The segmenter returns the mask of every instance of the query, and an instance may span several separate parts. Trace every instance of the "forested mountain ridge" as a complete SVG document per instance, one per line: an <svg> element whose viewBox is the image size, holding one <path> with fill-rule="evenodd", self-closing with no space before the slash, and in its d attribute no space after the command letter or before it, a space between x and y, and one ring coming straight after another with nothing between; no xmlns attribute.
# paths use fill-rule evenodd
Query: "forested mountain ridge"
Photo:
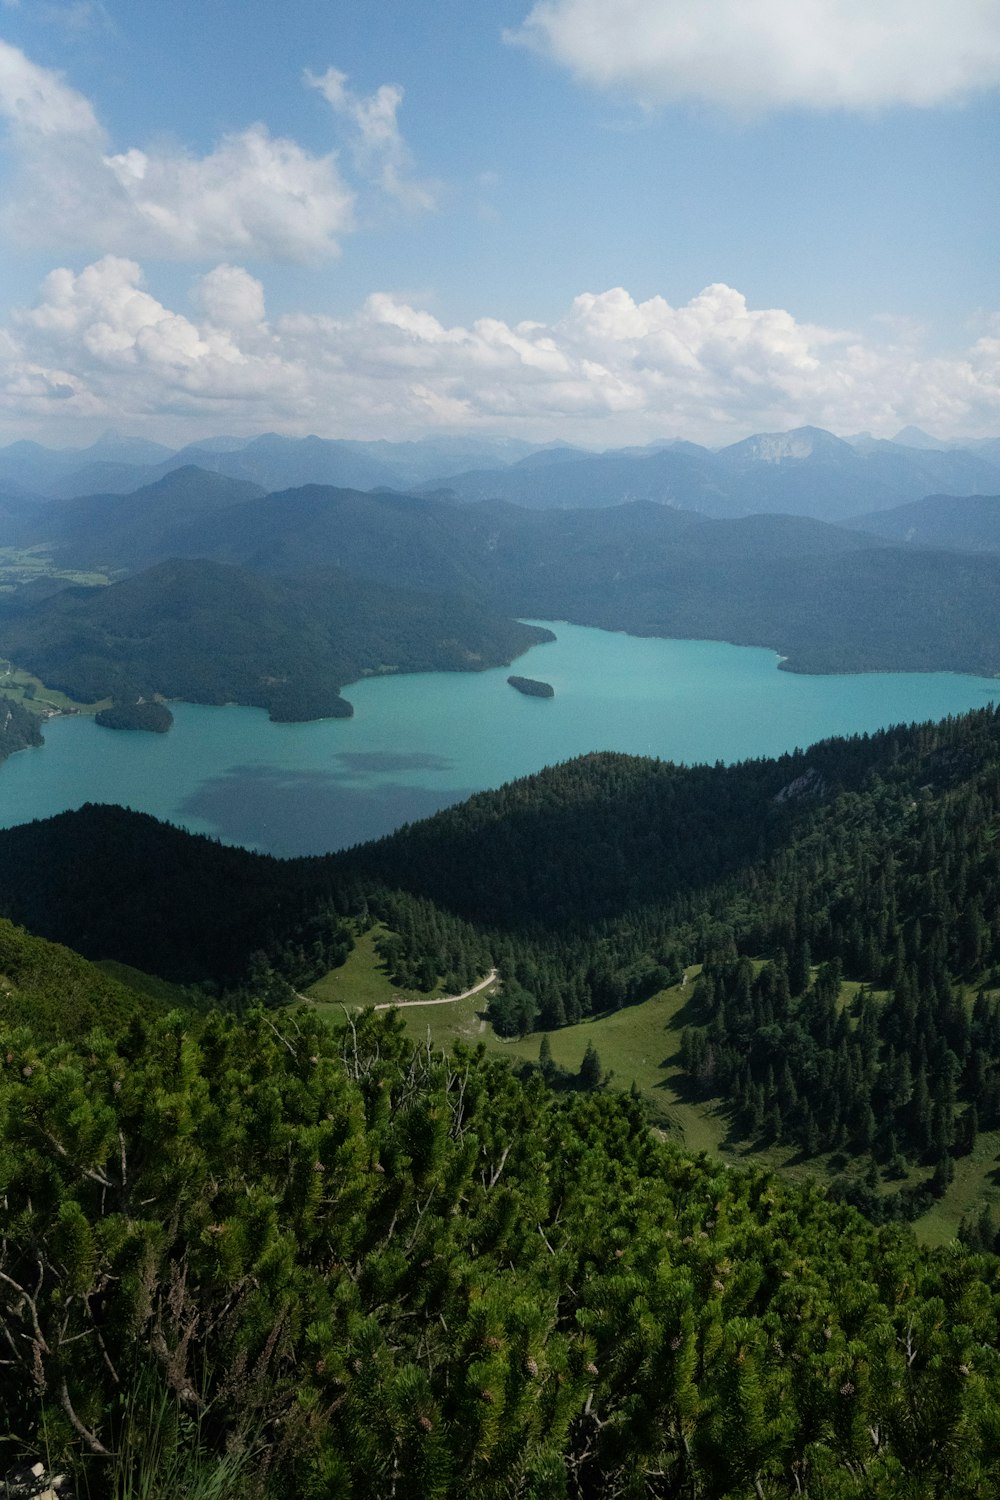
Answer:
<svg viewBox="0 0 1000 1500"><path fill-rule="evenodd" d="M592 757L479 798L353 854L354 866L380 873L483 928L501 972L516 982L493 1022L513 1031L550 1026L651 994L695 958L705 965L689 1007L684 1063L694 1095L720 1095L732 1106L738 1136L796 1146L806 1157L835 1150L870 1156L893 1178L906 1178L909 1162L935 1169L912 1194L868 1202L871 1212L919 1213L948 1186L956 1157L972 1151L978 1131L1000 1126L1000 721L991 709L961 719L824 744L779 761L685 771L619 757ZM474 856L484 845L492 851L488 865ZM750 959L769 959L759 972Z"/></svg>
<svg viewBox="0 0 1000 1500"><path fill-rule="evenodd" d="M351 943L343 923L381 919L395 934L391 963L398 984L429 988L442 975L456 992L497 964L504 983L490 1013L500 1032L550 1029L651 996L697 962L705 967L687 1014L689 1087L723 1095L741 1132L796 1144L804 1153L844 1148L898 1173L901 1160L935 1174L934 1191L944 1190L951 1164L983 1130L1000 1125L1000 719L993 708L952 720L826 742L772 761L688 768L616 755L592 755L489 792L376 843L333 856L284 862L212 845L124 811L96 808L0 833L0 908L42 934L171 978L237 985L254 972L306 984ZM918 1213L922 1199L912 1197L878 1209ZM93 872L86 883L75 877L81 861Z"/></svg>
<svg viewBox="0 0 1000 1500"><path fill-rule="evenodd" d="M42 937L68 945L90 959L113 959L177 983L206 985L213 992L236 987L253 973L260 979L263 962L275 967L286 981L281 998L288 998L288 983L303 985L340 961L351 944L340 917L363 909L364 895L332 881L325 861L283 861L191 834L124 807L86 805L77 811L0 831L0 910Z"/></svg>
<svg viewBox="0 0 1000 1500"><path fill-rule="evenodd" d="M0 695L0 763L10 755L21 749L40 746L43 742L38 716L28 711L17 701Z"/></svg>
<svg viewBox="0 0 1000 1500"><path fill-rule="evenodd" d="M849 525L890 542L934 548L950 548L971 552L1000 553L1000 495L963 495L933 494L905 505L852 519Z"/></svg>
<svg viewBox="0 0 1000 1500"><path fill-rule="evenodd" d="M76 568L133 571L175 554L170 542L173 534L218 511L260 497L266 492L258 485L231 479L191 465L170 471L163 479L123 496L113 492L91 494L64 501L51 501L21 514L13 541L20 545L43 545L51 549L58 561L64 557Z"/></svg>
<svg viewBox="0 0 1000 1500"><path fill-rule="evenodd" d="M270 574L296 573L330 564L386 587L465 594L501 613L555 619L648 635L718 639L773 648L786 658L785 667L801 671L954 670L991 675L1000 670L1000 560L950 551L922 551L800 516L762 515L720 521L645 501L592 511L530 511L499 503L459 507L438 499L309 487L203 510L196 521L166 524L157 536L155 514L142 532L144 555L204 558ZM134 535L120 552L101 550L104 566L125 568L136 555ZM72 548L64 548L59 561L72 564Z"/></svg>
<svg viewBox="0 0 1000 1500"><path fill-rule="evenodd" d="M338 689L370 671L469 670L508 663L531 645L551 638L550 632L500 617L472 601L375 586L329 567L291 576L265 578L227 565L202 561L170 561L105 588L66 590L27 606L9 605L0 618L0 652L56 688L86 703L111 696L128 703L155 695L206 703L238 702L267 708L273 719L308 719L352 712Z"/></svg>

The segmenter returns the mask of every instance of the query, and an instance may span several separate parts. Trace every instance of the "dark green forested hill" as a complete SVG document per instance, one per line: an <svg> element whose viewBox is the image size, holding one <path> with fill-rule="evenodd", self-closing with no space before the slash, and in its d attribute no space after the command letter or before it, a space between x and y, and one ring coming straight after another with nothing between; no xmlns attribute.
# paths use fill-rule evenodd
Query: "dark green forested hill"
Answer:
<svg viewBox="0 0 1000 1500"><path fill-rule="evenodd" d="M40 727L39 716L26 710L21 703L0 695L0 762L18 750L43 744L43 738Z"/></svg>
<svg viewBox="0 0 1000 1500"><path fill-rule="evenodd" d="M58 1467L94 1500L136 1493L238 1500L621 1500L939 1499L996 1500L1000 1391L1000 1260L957 1247L926 1252L901 1230L876 1227L814 1188L785 1189L766 1173L736 1173L656 1143L634 1103L602 1095L553 1096L537 1076L521 1084L504 1064L467 1050L449 1058L406 1042L398 1019L369 1016L338 1038L312 1015L255 1013L242 1022L216 1014L194 1025L179 1015L54 1045L0 1022L0 1164L5 1215L0 1250L0 1327L5 1335L0 1417L7 1454Z"/></svg>
<svg viewBox="0 0 1000 1500"><path fill-rule="evenodd" d="M0 831L0 910L44 937L65 943L92 959L113 959L180 983L232 987L268 960L292 983L306 982L337 962L346 950L333 885L322 861L282 861L186 833L142 814L116 807L87 805L78 811ZM345 895L339 902L346 910L352 903Z"/></svg>
<svg viewBox="0 0 1000 1500"><path fill-rule="evenodd" d="M39 505L21 519L18 541L50 546L58 557L69 557L74 567L109 571L141 568L172 554L163 544L179 529L203 521L217 511L252 500L265 493L259 486L187 465L129 494L95 494Z"/></svg>
<svg viewBox="0 0 1000 1500"><path fill-rule="evenodd" d="M903 1161L933 1169L941 1191L956 1157L970 1150L979 1129L1000 1128L1000 721L990 709L952 720L824 743L777 760L692 769L616 755L588 756L478 797L378 843L331 857L284 862L227 849L120 810L96 808L0 833L0 909L50 938L172 978L235 987L253 975L278 999L344 957L350 942L343 923L383 920L396 935L390 958L396 984L429 988L440 975L461 989L495 962L504 980L492 1019L502 1033L556 1027L651 996L693 963L705 966L690 1005L685 1057L691 1088L723 1095L743 1135L794 1144L806 1154L842 1148L890 1167ZM918 1211L920 1203L899 1201L897 1211Z"/></svg>
<svg viewBox="0 0 1000 1500"><path fill-rule="evenodd" d="M508 613L660 635L720 639L771 647L787 658L791 669L817 672L950 669L992 674L1000 670L1000 560L992 556L957 556L951 551L915 553L914 549L802 516L760 515L720 521L648 501L591 510L530 511L500 502L459 507L439 499L332 489L315 485L214 509L207 505L195 523L165 525L158 541L147 535L147 555L205 557L272 574L332 564L386 586L455 591ZM116 565L128 566L134 554L124 550Z"/></svg>
<svg viewBox="0 0 1000 1500"><path fill-rule="evenodd" d="M1000 563L991 544L974 543L974 555L956 556L954 531L979 535L992 524L988 500L955 501L969 512L966 523L926 501L916 508L934 511L920 538L947 550L914 550L903 510L871 521L871 535L798 515L760 514L719 520L648 500L591 509L534 511L498 501L462 506L441 499L310 485L266 496L223 477L187 467L134 496L103 496L40 507L31 540L56 548L61 566L129 569L174 557L207 558L259 572L295 576L322 566L336 566L383 586L385 614L390 590L402 588L463 595L507 614L560 619L639 633L720 639L771 647L787 658L787 667L802 671L961 670L991 675L1000 670ZM570 464L549 465L539 471L563 474Z"/></svg>
<svg viewBox="0 0 1000 1500"><path fill-rule="evenodd" d="M553 1026L651 994L695 959L704 966L687 1011L683 1058L692 1094L728 1100L738 1137L793 1147L809 1158L822 1151L868 1156L894 1180L905 1179L911 1163L934 1171L894 1200L866 1199L871 1212L919 1213L948 1187L957 1159L973 1151L979 1131L1000 1128L1000 726L993 709L952 721L823 744L776 762L688 770L604 755L576 762L472 801L354 854L353 865L392 879L486 929L491 952L510 983L493 1023L512 1031Z"/></svg>
<svg viewBox="0 0 1000 1500"><path fill-rule="evenodd" d="M901 542L910 546L958 549L963 551L993 553L1000 551L1000 494L980 495L931 494L917 501L853 519L850 525L891 542Z"/></svg>
<svg viewBox="0 0 1000 1500"><path fill-rule="evenodd" d="M69 589L28 606L10 605L0 624L0 652L53 686L87 702L111 695L130 703L155 694L207 703L237 702L266 707L274 719L307 719L351 712L338 688L368 672L475 669L507 662L550 633L503 617L472 601L371 585L331 567L293 576L265 578L222 564L199 561L170 561L103 589Z"/></svg>

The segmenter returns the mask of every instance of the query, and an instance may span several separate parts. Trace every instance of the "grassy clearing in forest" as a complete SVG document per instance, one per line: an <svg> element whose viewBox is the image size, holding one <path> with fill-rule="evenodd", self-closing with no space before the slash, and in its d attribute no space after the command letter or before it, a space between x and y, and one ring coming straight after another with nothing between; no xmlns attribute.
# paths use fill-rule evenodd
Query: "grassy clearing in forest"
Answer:
<svg viewBox="0 0 1000 1500"><path fill-rule="evenodd" d="M686 983L663 990L646 1001L548 1033L553 1063L572 1074L577 1073L588 1043L593 1043L612 1089L636 1089L649 1108L652 1122L691 1152L716 1156L733 1166L761 1164L797 1181L811 1178L828 1183L840 1173L865 1178L868 1159L850 1160L836 1153L806 1159L793 1147L760 1147L734 1136L723 1100L690 1097L680 1066L680 1034L693 1020L689 1008L698 967L692 967ZM513 1062L538 1062L542 1033L519 1039L501 1039L488 1023L488 990L448 1005L399 1009L405 1026L413 1041L424 1042L429 1033L435 1045L449 1050L456 1042L479 1044ZM1000 1206L1000 1131L982 1133L972 1154L955 1161L955 1178L942 1199L912 1225L920 1241L942 1245L955 1237L962 1217L976 1213L985 1202ZM377 926L358 937L346 964L313 984L306 993L335 1025L343 1020L343 1008L433 997L393 987L373 946L385 927ZM851 1006L860 985L845 981L840 1003ZM913 1184L931 1175L926 1168L912 1168L907 1180ZM890 1194L905 1183L880 1180L879 1189Z"/></svg>
<svg viewBox="0 0 1000 1500"><path fill-rule="evenodd" d="M995 1221L1000 1200L1000 1130L981 1133L972 1152L968 1156L956 1158L954 1179L941 1199L924 1215L914 1223L914 1229L922 1242L933 1245L947 1243L954 1239L963 1216L975 1216L985 1203L993 1207Z"/></svg>
<svg viewBox="0 0 1000 1500"><path fill-rule="evenodd" d="M19 703L29 712L40 714L75 712L85 714L93 714L111 705L112 699L104 699L91 704L79 703L58 690L48 688L35 676L0 657L0 695Z"/></svg>
<svg viewBox="0 0 1000 1500"><path fill-rule="evenodd" d="M307 988L305 995L327 1018L342 1019L342 1007L353 1008L388 1004L397 1001L432 998L445 993L440 985L428 993L403 989L393 984L376 949L377 939L390 935L384 925L376 924L364 932L355 934L354 946L344 965L332 970Z"/></svg>
<svg viewBox="0 0 1000 1500"><path fill-rule="evenodd" d="M105 586L109 581L108 575L102 572L60 568L52 562L51 554L43 544L22 549L10 547L0 548L0 591L8 591L41 578L53 578L72 584L87 586Z"/></svg>

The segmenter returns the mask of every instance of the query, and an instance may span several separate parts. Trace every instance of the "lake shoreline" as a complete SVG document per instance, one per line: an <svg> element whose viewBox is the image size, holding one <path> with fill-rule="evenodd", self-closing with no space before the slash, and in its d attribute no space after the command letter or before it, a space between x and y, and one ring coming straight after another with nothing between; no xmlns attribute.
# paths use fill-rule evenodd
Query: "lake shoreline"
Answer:
<svg viewBox="0 0 1000 1500"><path fill-rule="evenodd" d="M98 727L88 713L61 713L45 720L46 744L36 757L10 756L0 769L0 825L9 826L92 802L118 803L221 840L285 857L324 853L380 836L469 796L588 752L609 750L689 764L735 761L777 755L817 740L965 711L1000 697L996 681L953 674L799 674L778 670L777 654L767 648L632 635L554 621L532 621L556 632L556 639L534 645L518 662L555 689L543 714L530 696L510 691L504 665L479 671L371 675L349 685L355 716L285 724L269 722L266 709L171 703L176 721L169 734L136 736Z"/></svg>

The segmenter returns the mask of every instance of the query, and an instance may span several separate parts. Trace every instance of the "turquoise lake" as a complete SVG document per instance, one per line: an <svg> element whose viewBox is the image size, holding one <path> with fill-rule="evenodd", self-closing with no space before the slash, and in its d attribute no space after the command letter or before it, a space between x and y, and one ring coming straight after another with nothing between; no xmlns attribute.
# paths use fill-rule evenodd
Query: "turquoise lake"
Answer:
<svg viewBox="0 0 1000 1500"><path fill-rule="evenodd" d="M480 673L440 673L366 679L345 689L355 717L296 725L272 725L263 710L174 704L175 725L166 736L111 731L79 716L48 721L44 747L17 753L0 767L0 827L93 802L117 802L215 837L280 855L316 853L375 837L479 791L588 751L608 749L690 763L772 755L828 737L961 712L1000 697L1000 682L955 674L881 674L817 677L781 672L774 652L713 642L643 639L555 622L556 642L534 647L513 666ZM510 671L551 682L554 699L527 698L506 684Z"/></svg>

